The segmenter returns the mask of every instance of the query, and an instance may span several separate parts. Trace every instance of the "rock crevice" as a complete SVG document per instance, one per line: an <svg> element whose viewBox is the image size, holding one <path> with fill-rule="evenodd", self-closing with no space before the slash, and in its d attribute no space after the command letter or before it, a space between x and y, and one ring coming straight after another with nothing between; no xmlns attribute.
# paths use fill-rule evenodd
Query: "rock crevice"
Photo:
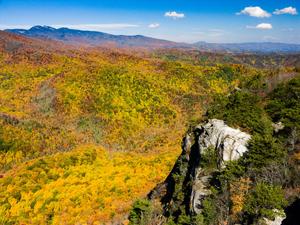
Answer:
<svg viewBox="0 0 300 225"><path fill-rule="evenodd" d="M203 199L210 194L210 182L211 174L207 173L201 165L201 160L203 156L209 149L213 149L217 156L217 167L222 168L225 166L227 161L238 160L247 150L247 144L251 137L250 135L237 129L232 128L227 125L221 120L213 119L206 122L207 123L200 124L191 131L187 133L182 142L182 153L179 157L167 179L163 183L158 185L149 195L149 199L160 199L164 207L165 215L175 217L180 214L199 214L201 211Z"/></svg>

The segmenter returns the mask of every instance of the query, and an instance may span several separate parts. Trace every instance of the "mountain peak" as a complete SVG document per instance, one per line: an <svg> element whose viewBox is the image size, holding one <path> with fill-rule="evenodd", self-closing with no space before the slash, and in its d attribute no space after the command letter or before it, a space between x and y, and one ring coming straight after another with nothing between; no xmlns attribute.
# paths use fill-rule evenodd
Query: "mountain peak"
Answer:
<svg viewBox="0 0 300 225"><path fill-rule="evenodd" d="M157 48L162 47L166 48L173 47L181 47L182 45L174 42L158 39L148 37L141 35L134 35L130 36L126 35L114 35L106 33L95 31L90 31L71 29L66 27L58 28L57 29L50 26L41 25L37 25L27 30L13 29L6 30L6 31L17 34L30 37L42 38L51 39L57 41L61 41L67 44L77 45L77 46L82 44L92 46L110 45L114 45L118 47L136 47Z"/></svg>
<svg viewBox="0 0 300 225"><path fill-rule="evenodd" d="M192 44L174 42L140 35L115 35L96 31L92 31L72 29L65 27L57 28L57 29L50 26L42 25L36 25L28 30L22 29L9 29L4 31L6 31L24 36L51 39L57 41L61 41L67 44L90 46L104 46L129 47L158 48L182 48L195 49L203 51L216 52L245 53L253 52L254 53L293 53L300 52L300 44L292 44L269 42L259 42L237 43L210 43L202 41Z"/></svg>
<svg viewBox="0 0 300 225"><path fill-rule="evenodd" d="M37 30L48 30L52 31L56 30L56 29L50 26L42 25L44 26L40 25L35 25L37 26L34 26L29 29L30 31Z"/></svg>

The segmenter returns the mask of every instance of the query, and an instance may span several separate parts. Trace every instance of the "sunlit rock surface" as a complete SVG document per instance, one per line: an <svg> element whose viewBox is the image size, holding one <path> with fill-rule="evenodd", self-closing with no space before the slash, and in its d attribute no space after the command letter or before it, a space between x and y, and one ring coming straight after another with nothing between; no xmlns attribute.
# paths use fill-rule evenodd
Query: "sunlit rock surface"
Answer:
<svg viewBox="0 0 300 225"><path fill-rule="evenodd" d="M250 135L237 129L232 128L225 124L223 120L211 119L207 123L199 125L195 128L198 130L199 134L196 141L198 142L198 148L200 156L209 148L214 148L218 156L218 167L224 167L226 161L230 161L239 159L247 150L247 143L251 137ZM210 194L209 187L209 180L210 176L205 174L205 171L198 165L195 169L195 175L191 195L191 210L197 214L201 212L202 201L206 196Z"/></svg>
<svg viewBox="0 0 300 225"><path fill-rule="evenodd" d="M250 135L237 129L230 127L222 120L212 119L195 127L194 129L187 133L182 142L182 152L172 170L166 181L156 187L149 195L150 199L160 198L163 204L167 206L166 211L171 214L177 213L179 208L182 210L189 211L197 214L201 212L202 202L205 197L210 194L210 183L211 174L203 169L200 165L202 156L209 148L214 150L217 155L217 165L220 169L225 166L225 162L239 159L247 150L247 142L251 139Z"/></svg>
<svg viewBox="0 0 300 225"><path fill-rule="evenodd" d="M197 126L196 129L199 129L201 133L198 138L199 148L200 153L204 152L208 147L212 147L216 149L220 158L218 160L222 163L227 161L236 160L240 158L247 150L246 146L251 137L250 135L237 129L232 128L225 124L223 120L211 119L208 123L201 125Z"/></svg>

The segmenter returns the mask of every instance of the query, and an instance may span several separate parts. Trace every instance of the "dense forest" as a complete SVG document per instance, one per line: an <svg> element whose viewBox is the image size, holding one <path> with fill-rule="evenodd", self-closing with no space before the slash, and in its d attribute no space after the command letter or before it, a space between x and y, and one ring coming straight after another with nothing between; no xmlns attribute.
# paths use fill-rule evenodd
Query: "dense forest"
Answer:
<svg viewBox="0 0 300 225"><path fill-rule="evenodd" d="M257 75L240 84L239 88L224 96L217 94L201 121L212 119L222 119L230 126L251 134L251 139L247 145L248 151L238 159L227 162L221 166L219 162L220 154L216 148L209 148L198 156L192 153L186 154L184 144L182 153L169 176L166 180L167 194L158 187L154 191L159 193L160 197L153 198L151 192L148 199L136 200L130 215L131 224L189 224L202 225L225 224L282 224L267 222L283 216L283 224L292 225L299 223L299 194L300 181L299 177L300 167L299 146L300 134L299 130L300 120L300 77L298 76L286 82L281 83L271 90L267 87L269 83L262 80ZM194 184L189 161L188 157L198 158L201 169L201 177L209 176L209 194L202 201L200 213L192 212L190 199L191 189ZM294 213L289 212L294 209Z"/></svg>
<svg viewBox="0 0 300 225"><path fill-rule="evenodd" d="M143 198L159 183L166 179L180 153L180 140L188 128L208 118L222 119L234 127L239 127L253 135L249 154L216 173L217 184L213 195L207 200L207 208L201 218L183 214L171 220L184 225L200 219L205 224L213 224L221 221L217 202L222 198L224 193L235 185L243 191L231 196L231 220L251 221L262 215L273 216L266 204L282 210L299 194L298 164L300 157L297 151L299 138L299 78L292 79L298 76L297 56L245 56L245 60L253 63L236 62L239 56L228 58L212 56L200 59L182 50L137 54L132 50L112 50L101 48L82 49L63 45L54 41L36 40L0 32L0 224L79 224L128 223L127 217L134 201ZM148 200L138 200L130 214L140 207L147 211L152 205ZM272 129L272 123L284 123L284 130L274 133ZM261 67L261 57L271 66ZM269 198L267 202L261 202L261 193ZM275 172L265 179L271 169Z"/></svg>

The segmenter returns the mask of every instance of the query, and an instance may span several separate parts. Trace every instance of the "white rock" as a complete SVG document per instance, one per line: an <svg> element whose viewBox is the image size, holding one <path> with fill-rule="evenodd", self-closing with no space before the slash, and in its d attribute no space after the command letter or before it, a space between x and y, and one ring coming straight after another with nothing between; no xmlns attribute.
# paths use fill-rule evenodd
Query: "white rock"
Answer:
<svg viewBox="0 0 300 225"><path fill-rule="evenodd" d="M219 167L223 167L225 166L224 162L235 160L238 160L247 150L247 144L251 137L250 135L237 129L232 128L225 124L222 120L213 119L208 121L208 123L203 124L196 127L200 133L197 141L199 146L200 155L204 153L210 147L214 148L218 156ZM195 172L195 177L192 189L192 192L190 202L193 212L197 214L201 213L202 202L204 198L210 194L210 187L209 182L210 176L204 175L202 168L198 165Z"/></svg>
<svg viewBox="0 0 300 225"><path fill-rule="evenodd" d="M285 127L283 123L281 122L277 122L279 123L273 123L272 126L276 134L277 133L279 132L279 131L284 129Z"/></svg>
<svg viewBox="0 0 300 225"><path fill-rule="evenodd" d="M220 159L221 162L236 160L240 158L247 150L247 144L251 137L250 135L237 129L232 128L225 124L223 120L212 119L207 123L203 125L198 126L199 129L203 131L203 132L200 136L198 141L200 149L200 153L204 153L207 148L211 147L215 148L221 158Z"/></svg>
<svg viewBox="0 0 300 225"><path fill-rule="evenodd" d="M197 171L197 178L194 183L193 186L191 196L191 201L192 209L194 213L199 214L201 211L202 204L202 200L207 196L211 194L211 192L209 188L209 181L211 177L212 176L201 176L201 169Z"/></svg>
<svg viewBox="0 0 300 225"><path fill-rule="evenodd" d="M271 220L266 218L262 218L262 219L259 224L268 225L281 225L285 218L286 218L286 213L285 215L284 211L279 211L281 210L274 209L273 211L275 214L276 215L274 220Z"/></svg>
<svg viewBox="0 0 300 225"><path fill-rule="evenodd" d="M285 218L286 217L277 216L276 215L275 220L271 220L264 218L264 224L267 225L281 225L283 221Z"/></svg>

